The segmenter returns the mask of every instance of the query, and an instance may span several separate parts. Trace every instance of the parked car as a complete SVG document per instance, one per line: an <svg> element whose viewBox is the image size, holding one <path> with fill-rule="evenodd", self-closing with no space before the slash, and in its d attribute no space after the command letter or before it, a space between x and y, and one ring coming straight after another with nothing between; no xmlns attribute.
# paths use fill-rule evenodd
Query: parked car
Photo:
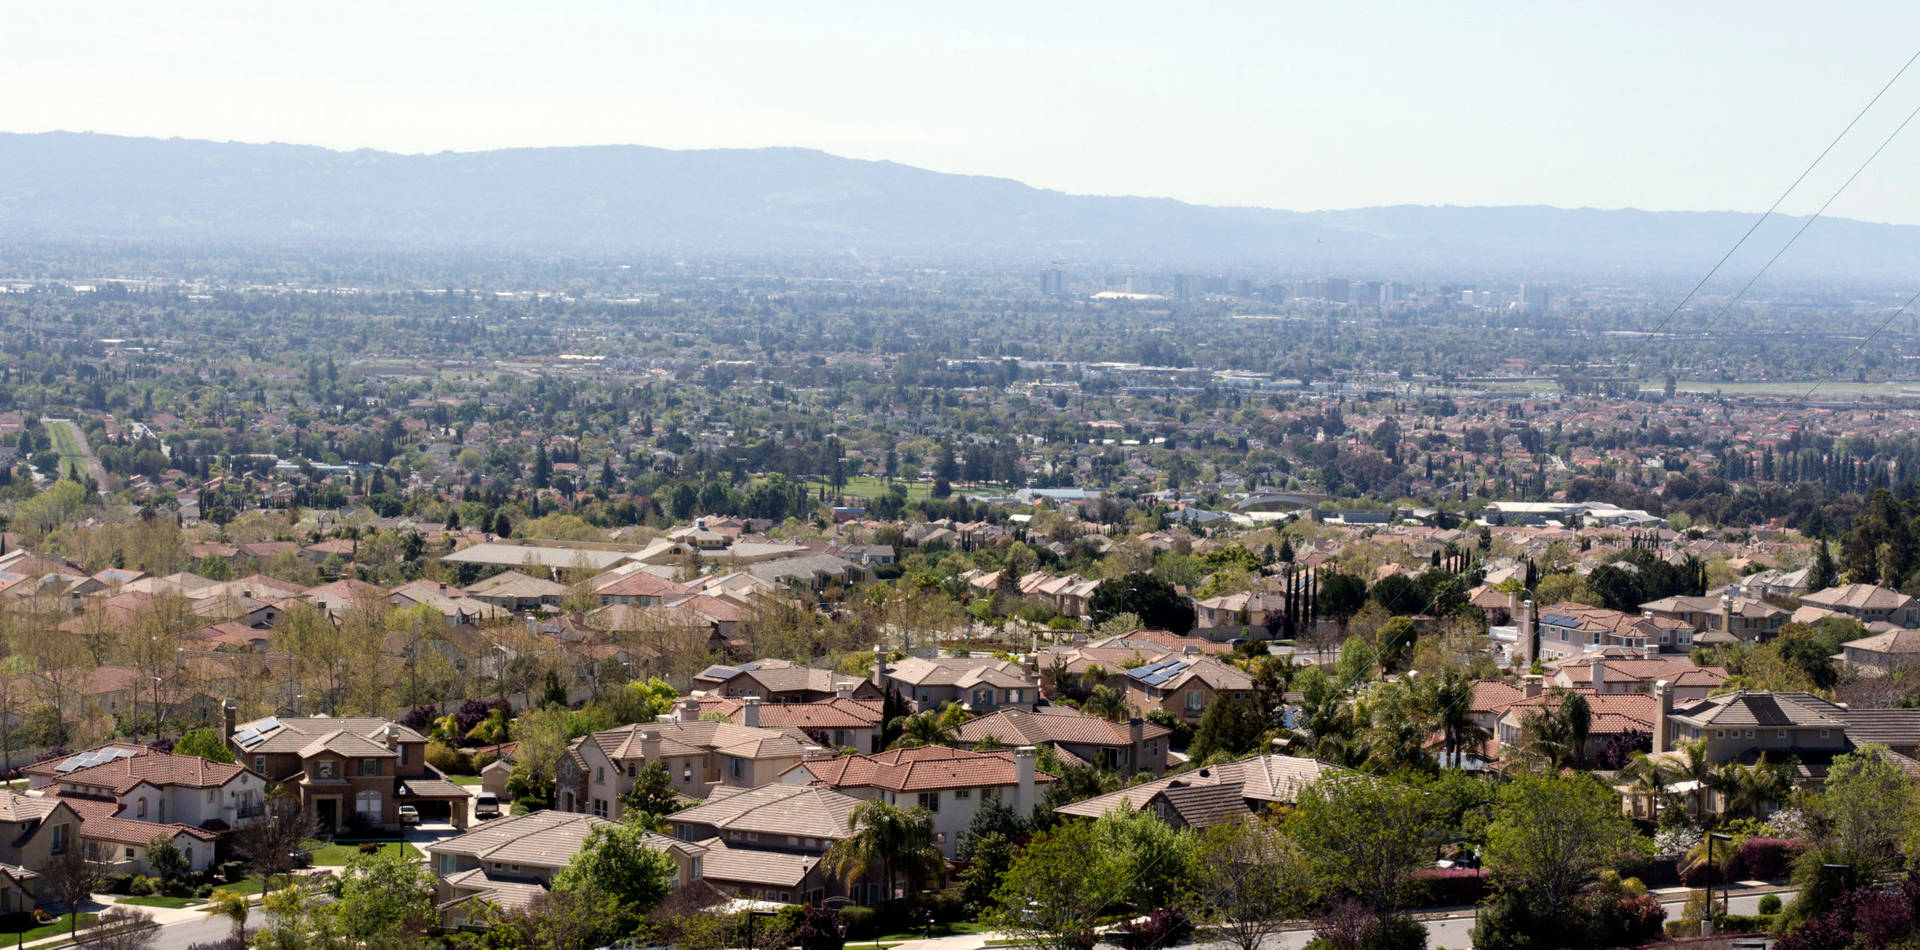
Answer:
<svg viewBox="0 0 1920 950"><path fill-rule="evenodd" d="M498 796L494 792L477 792L474 808L474 813L476 817L484 819L497 817L501 814Z"/></svg>
<svg viewBox="0 0 1920 950"><path fill-rule="evenodd" d="M397 808L397 813L400 824L405 825L418 825L421 819L417 808L412 805L402 805Z"/></svg>

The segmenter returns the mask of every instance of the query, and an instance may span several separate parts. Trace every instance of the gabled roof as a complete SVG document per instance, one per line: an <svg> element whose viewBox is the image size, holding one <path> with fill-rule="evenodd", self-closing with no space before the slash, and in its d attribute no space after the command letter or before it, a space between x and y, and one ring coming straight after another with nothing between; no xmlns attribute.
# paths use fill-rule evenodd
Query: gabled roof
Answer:
<svg viewBox="0 0 1920 950"><path fill-rule="evenodd" d="M791 728L749 727L733 723L703 719L690 722L663 722L632 724L590 734L576 741L595 745L614 762L645 758L645 747L650 735L659 742L658 756L700 756L714 750L744 758L798 758L815 748L802 731Z"/></svg>
<svg viewBox="0 0 1920 950"><path fill-rule="evenodd" d="M1674 710L1673 717L1701 727L1811 727L1845 729L1845 723L1839 718L1840 708L1808 693L1739 691L1706 698Z"/></svg>
<svg viewBox="0 0 1920 950"><path fill-rule="evenodd" d="M1164 658L1126 671L1127 678L1141 685L1161 690L1174 690L1196 680L1218 691L1244 691L1252 689L1252 677L1244 671L1212 657L1199 657L1182 655Z"/></svg>
<svg viewBox="0 0 1920 950"><path fill-rule="evenodd" d="M781 836L798 836L836 840L850 835L849 817L859 800L827 788L808 785L772 784L749 790L723 786L714 789L705 803L673 814L668 819L674 826L689 825Z"/></svg>
<svg viewBox="0 0 1920 950"><path fill-rule="evenodd" d="M758 718L761 728L836 729L878 728L884 721L883 702L836 698L800 703L770 703L759 706ZM736 723L741 721L744 704L741 700L710 697L700 700L701 713L718 712Z"/></svg>
<svg viewBox="0 0 1920 950"><path fill-rule="evenodd" d="M142 783L163 787L218 788L247 771L240 765L214 762L197 756L154 754L128 757L115 757L102 764L76 769L59 776L60 782L93 787L109 788L116 794L123 793Z"/></svg>
<svg viewBox="0 0 1920 950"><path fill-rule="evenodd" d="M603 818L549 810L505 817L474 826L465 833L438 841L426 849L433 855L449 854L467 856L482 860L547 868L564 867L578 853L593 828L615 824Z"/></svg>
<svg viewBox="0 0 1920 950"><path fill-rule="evenodd" d="M965 688L982 685L1004 688L1024 688L1037 686L1037 677L1016 663L992 658L964 658L948 657L932 658L908 657L889 665L888 678L914 686L951 686Z"/></svg>
<svg viewBox="0 0 1920 950"><path fill-rule="evenodd" d="M1124 805L1136 809L1148 807L1156 797L1169 790L1203 786L1225 786L1233 791L1202 796L1176 791L1177 801L1189 802L1208 823L1218 823L1230 817L1245 815L1270 803L1292 803L1300 790L1330 773L1348 770L1316 760L1268 754L1171 775L1058 808L1057 813L1092 819ZM1237 810L1221 806L1229 794L1237 795L1242 804Z"/></svg>
<svg viewBox="0 0 1920 950"><path fill-rule="evenodd" d="M763 887L797 888L820 859L801 854L745 848L732 848L718 836L696 842L703 849L701 871L703 878L729 883L751 884Z"/></svg>
<svg viewBox="0 0 1920 950"><path fill-rule="evenodd" d="M1894 590L1870 584L1848 584L1805 594L1799 598L1802 604L1840 611L1879 611L1900 609L1912 603L1913 598Z"/></svg>
<svg viewBox="0 0 1920 950"><path fill-rule="evenodd" d="M269 717L242 724L235 731L232 742L247 754L283 753L305 755L304 750L317 739L339 733L364 739L385 751L385 741L390 729L395 731L400 742L424 743L426 738L414 730L389 720L372 717L340 717L312 716L308 717Z"/></svg>
<svg viewBox="0 0 1920 950"><path fill-rule="evenodd" d="M787 774L809 776L812 784L837 788L870 787L896 792L914 792L943 789L1013 786L1018 784L1015 756L1007 752L975 752L938 746L926 746L867 755L844 756L803 761ZM1033 780L1037 784L1055 781L1052 775L1036 772Z"/></svg>
<svg viewBox="0 0 1920 950"><path fill-rule="evenodd" d="M961 743L971 744L993 739L1007 746L1065 744L1091 746L1123 746L1130 743L1129 725L1123 722L1117 723L1061 706L1042 706L1035 709L1003 708L967 721L960 726L957 737ZM1159 738L1171 733L1167 727L1145 722L1142 727L1142 738Z"/></svg>

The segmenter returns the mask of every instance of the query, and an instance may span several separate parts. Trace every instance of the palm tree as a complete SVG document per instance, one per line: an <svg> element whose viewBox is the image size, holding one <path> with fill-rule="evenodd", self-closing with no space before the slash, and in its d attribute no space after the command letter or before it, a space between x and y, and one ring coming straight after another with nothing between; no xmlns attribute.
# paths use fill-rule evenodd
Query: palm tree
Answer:
<svg viewBox="0 0 1920 950"><path fill-rule="evenodd" d="M1460 768L1460 756L1466 749L1480 749L1491 737L1491 732L1473 719L1474 680L1465 670L1449 669L1440 674L1421 681L1419 685L1419 706L1425 714L1429 728L1442 734L1446 765L1455 768Z"/></svg>
<svg viewBox="0 0 1920 950"><path fill-rule="evenodd" d="M1672 766L1641 752L1633 752L1630 761L1620 770L1620 777L1626 780L1629 787L1629 794L1637 810L1640 802L1645 801L1648 807L1646 816L1649 820L1656 819L1660 808L1669 798L1668 786L1676 773Z"/></svg>
<svg viewBox="0 0 1920 950"><path fill-rule="evenodd" d="M890 748L911 748L923 746L951 744L957 740L957 729L943 721L939 713L929 710L919 713L897 717L889 724L890 728L900 733L899 737L891 744Z"/></svg>
<svg viewBox="0 0 1920 950"><path fill-rule="evenodd" d="M857 805L849 815L850 835L830 847L822 857L823 865L849 885L857 878L877 871L885 882L887 899L893 898L896 873L904 873L910 886L937 877L945 866L945 857L936 843L931 814L921 807L902 809L880 800L870 800Z"/></svg>
<svg viewBox="0 0 1920 950"><path fill-rule="evenodd" d="M1111 686L1102 685L1092 688L1087 699L1082 702L1080 708L1083 713L1100 717L1112 721L1123 721L1132 717L1134 708L1121 691Z"/></svg>
<svg viewBox="0 0 1920 950"><path fill-rule="evenodd" d="M1707 744L1705 740L1682 742L1679 748L1683 755L1676 763L1677 779L1694 784L1689 796L1693 799L1692 816L1703 820L1707 812L1705 792L1711 785L1713 774L1713 765L1707 754Z"/></svg>
<svg viewBox="0 0 1920 950"><path fill-rule="evenodd" d="M237 945L243 943L245 938L245 927L250 908L249 902L246 896L236 891L226 890L216 890L210 893L207 906L203 910L210 916L225 916L232 922L232 940Z"/></svg>

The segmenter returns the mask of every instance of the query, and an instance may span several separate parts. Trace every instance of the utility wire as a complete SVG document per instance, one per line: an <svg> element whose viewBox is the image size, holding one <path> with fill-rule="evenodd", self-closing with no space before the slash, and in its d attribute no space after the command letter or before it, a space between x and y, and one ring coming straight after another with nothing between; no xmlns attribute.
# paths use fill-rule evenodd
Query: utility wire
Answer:
<svg viewBox="0 0 1920 950"><path fill-rule="evenodd" d="M1920 57L1919 49L1874 95L1770 206L1649 333L1629 356L1627 362L1629 370L1646 346L1665 329L1685 306L1718 271L1779 207L1882 97Z"/></svg>
<svg viewBox="0 0 1920 950"><path fill-rule="evenodd" d="M1700 333L1705 333L1718 323L1758 280L1800 237L1892 142L1916 116L1920 116L1920 106L1916 106L1906 117L1813 214L1805 219L1797 230L1712 318L1702 325Z"/></svg>
<svg viewBox="0 0 1920 950"><path fill-rule="evenodd" d="M1814 392L1833 379L1852 358L1860 353L1878 334L1886 329L1895 320L1920 300L1920 292L1917 292L1903 303L1844 358L1836 363L1834 369L1825 377L1819 380L1800 397L1803 402L1811 397Z"/></svg>

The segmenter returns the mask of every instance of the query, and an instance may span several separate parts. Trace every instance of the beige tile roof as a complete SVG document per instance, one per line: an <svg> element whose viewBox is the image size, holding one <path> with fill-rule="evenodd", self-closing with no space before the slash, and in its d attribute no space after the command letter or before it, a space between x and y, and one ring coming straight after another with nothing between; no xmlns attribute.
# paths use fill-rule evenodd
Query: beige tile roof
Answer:
<svg viewBox="0 0 1920 950"><path fill-rule="evenodd" d="M1126 745L1130 742L1128 723L1110 721L1061 706L1043 706L1036 709L1003 708L967 721L958 730L958 739L966 745L992 739L1009 746L1053 744L1103 746ZM1145 722L1142 732L1143 739L1163 737L1170 732L1169 728Z"/></svg>
<svg viewBox="0 0 1920 950"><path fill-rule="evenodd" d="M819 859L806 855L729 846L717 836L696 842L705 849L701 865L703 878L731 884L749 884L765 887L797 888Z"/></svg>
<svg viewBox="0 0 1920 950"><path fill-rule="evenodd" d="M599 817L548 810L500 818L473 828L463 834L441 840L428 848L430 855L449 854L469 856L480 860L547 868L564 867L577 854L593 828L614 824Z"/></svg>
<svg viewBox="0 0 1920 950"><path fill-rule="evenodd" d="M669 816L669 821L677 827L685 825L781 836L798 836L837 840L850 834L849 815L859 800L826 788L800 785L769 785L749 790L721 787L715 789L705 803Z"/></svg>
<svg viewBox="0 0 1920 950"><path fill-rule="evenodd" d="M893 750L871 755L844 756L804 761L794 768L810 776L813 784L839 788L873 787L898 792L912 792L942 789L1012 786L1017 784L1015 756L1009 752L979 752L935 746ZM1036 785L1055 781L1054 776L1036 772L1034 778Z"/></svg>

